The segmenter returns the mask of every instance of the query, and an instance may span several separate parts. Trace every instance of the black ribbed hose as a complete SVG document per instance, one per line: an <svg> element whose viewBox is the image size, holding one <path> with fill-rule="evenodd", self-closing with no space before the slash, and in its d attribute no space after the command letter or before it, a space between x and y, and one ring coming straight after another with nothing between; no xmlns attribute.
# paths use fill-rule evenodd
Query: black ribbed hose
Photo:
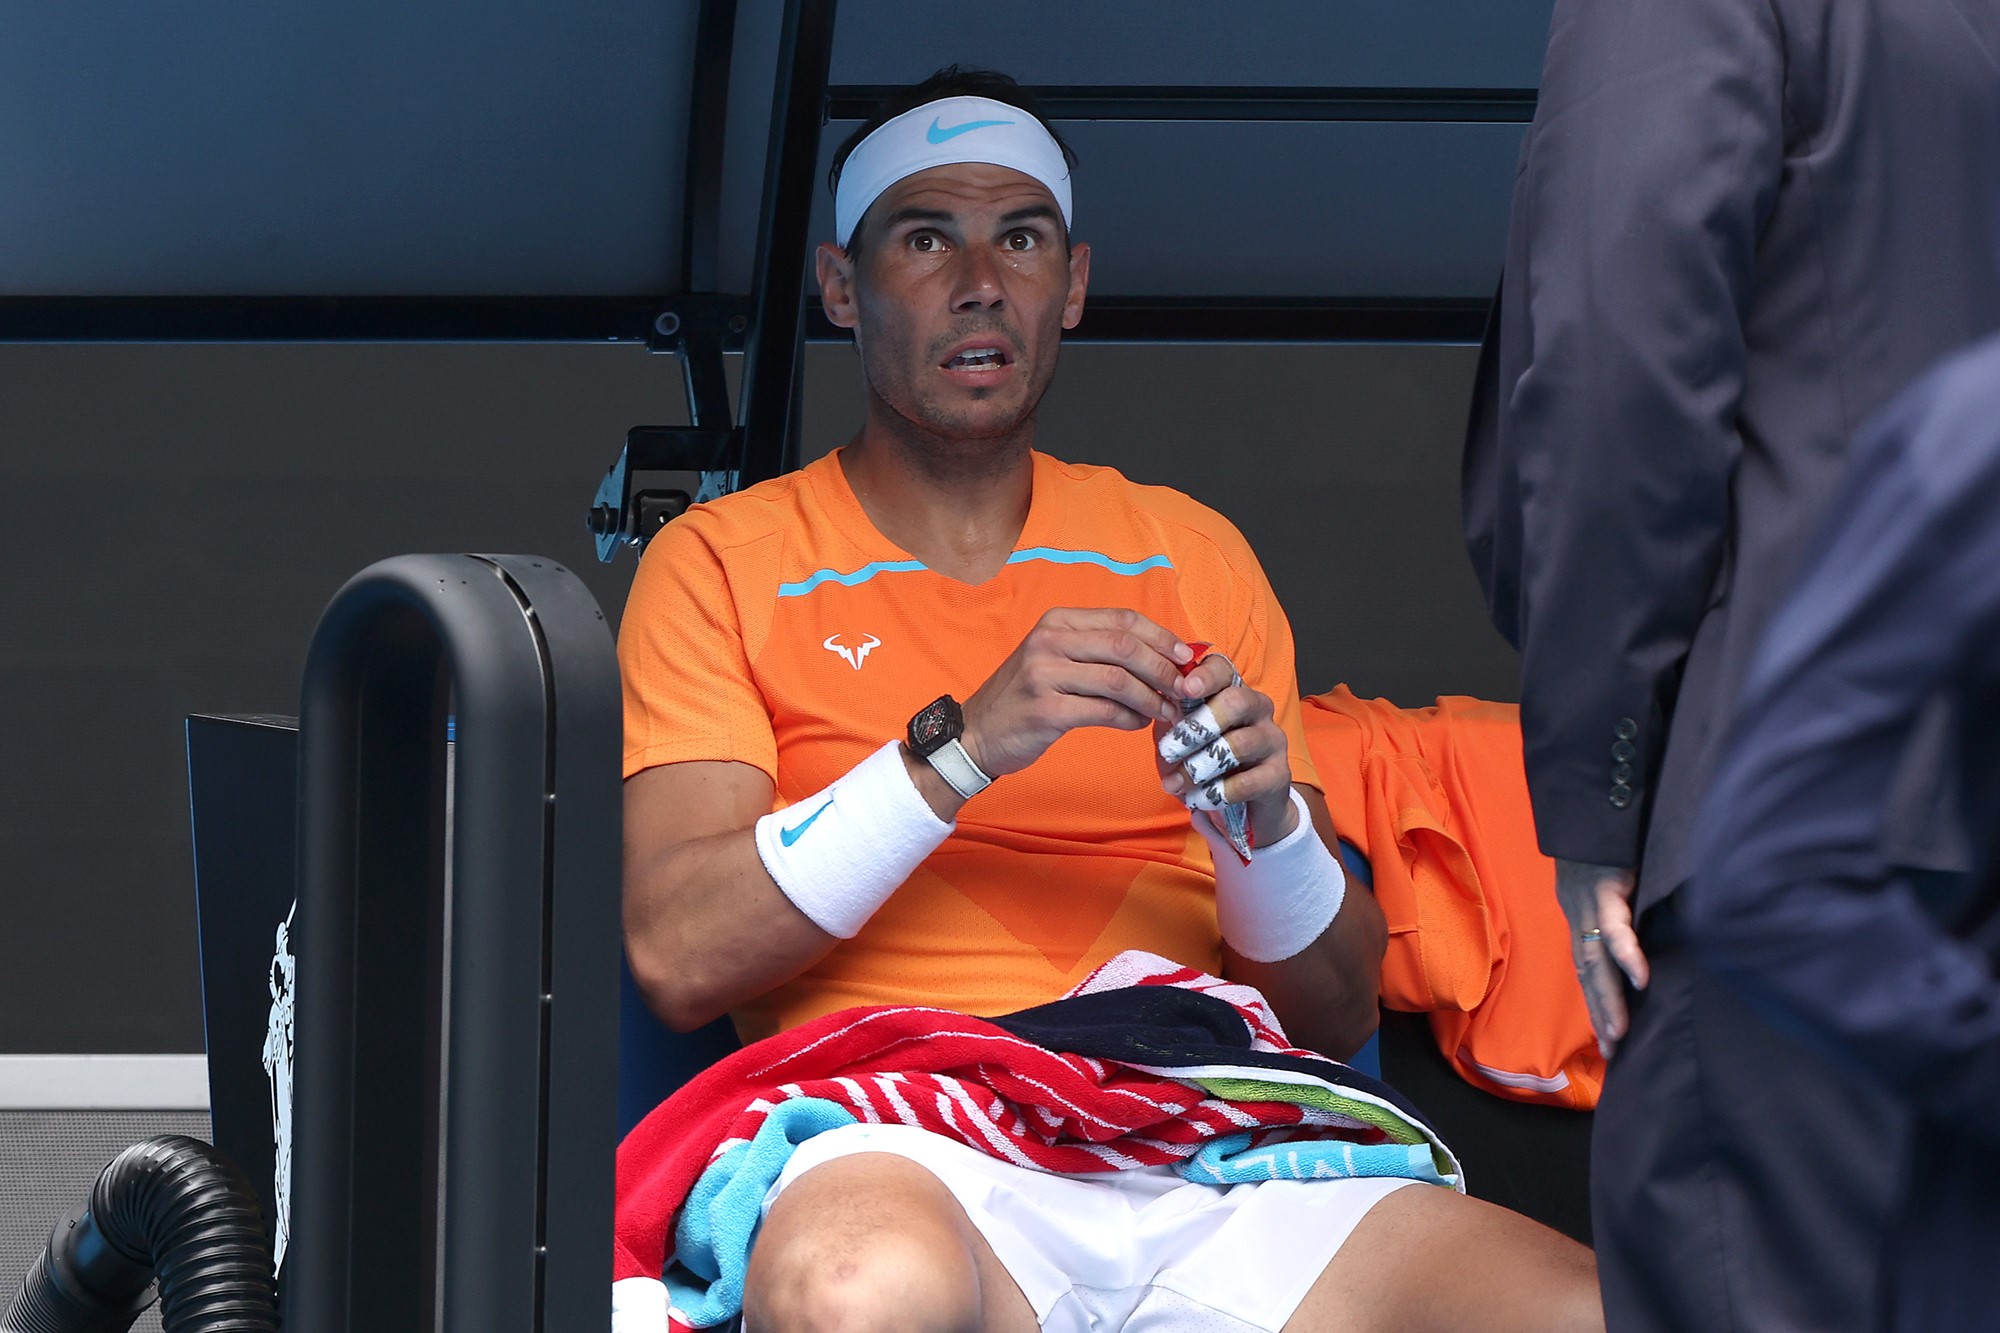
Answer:
<svg viewBox="0 0 2000 1333"><path fill-rule="evenodd" d="M149 1303L148 1289L157 1277L164 1333L275 1333L279 1326L271 1250L252 1190L232 1165L211 1145L173 1134L145 1141L123 1151L100 1175L86 1204L59 1223L6 1314L0 1317L0 1333L125 1333Z"/></svg>

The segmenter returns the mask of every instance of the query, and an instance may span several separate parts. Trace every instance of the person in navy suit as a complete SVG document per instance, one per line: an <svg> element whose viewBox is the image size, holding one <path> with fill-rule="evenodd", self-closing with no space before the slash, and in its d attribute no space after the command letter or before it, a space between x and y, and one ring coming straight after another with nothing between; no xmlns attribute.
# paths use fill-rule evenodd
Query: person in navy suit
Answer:
<svg viewBox="0 0 2000 1333"><path fill-rule="evenodd" d="M1785 1026L1796 1028L1915 1110L1915 1161L1902 1219L1892 1234L1890 1281L1894 1327L1911 1330L1971 1329L2000 1323L2000 895L1994 852L2000 851L2000 448L2000 337L1955 357L1896 402L1858 447L1856 464L1803 578L1776 615L1756 660L1692 841L1693 878L1681 891L1683 925L1696 956ZM1882 854L1893 776L1929 701L1943 691L1958 702L1963 827L1980 855L1976 875L1947 882L1906 873ZM1824 1161L1823 1175L1847 1171L1848 1162Z"/></svg>
<svg viewBox="0 0 2000 1333"><path fill-rule="evenodd" d="M1466 538L1496 625L1520 650L1525 758L1541 848L1558 861L1557 888L1573 927L1573 958L1611 1067L1593 1131L1593 1229L1612 1329L1849 1330L1872 1323L1879 1243L1898 1193L1898 1103L1852 1081L1695 967L1680 938L1676 897L1691 868L1688 834L1752 653L1843 475L1855 431L1937 358L2000 326L2000 278L1993 261L1996 166L2000 166L2000 0L1556 0L1536 118L1522 147L1502 289L1482 360L1465 464ZM1933 706L1907 751L1882 823L1883 854L1898 865L1962 876L1972 856L1949 810L1948 711ZM1832 1158L1851 1164L1838 1178L1817 1169Z"/></svg>

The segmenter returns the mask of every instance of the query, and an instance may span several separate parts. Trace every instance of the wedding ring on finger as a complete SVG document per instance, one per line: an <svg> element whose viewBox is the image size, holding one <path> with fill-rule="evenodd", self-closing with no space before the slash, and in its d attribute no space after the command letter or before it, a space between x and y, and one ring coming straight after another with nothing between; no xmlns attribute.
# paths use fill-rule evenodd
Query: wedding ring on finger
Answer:
<svg viewBox="0 0 2000 1333"><path fill-rule="evenodd" d="M1240 762L1227 737L1219 737L1211 743L1193 754L1182 765L1182 770L1190 784L1197 787L1224 776L1239 767Z"/></svg>
<svg viewBox="0 0 2000 1333"><path fill-rule="evenodd" d="M1172 725L1157 745L1162 762L1176 766L1198 751L1221 739L1223 729L1208 703L1201 703Z"/></svg>
<svg viewBox="0 0 2000 1333"><path fill-rule="evenodd" d="M1580 943L1588 944L1601 943L1602 939L1601 930L1593 928L1582 932L1579 936Z"/></svg>

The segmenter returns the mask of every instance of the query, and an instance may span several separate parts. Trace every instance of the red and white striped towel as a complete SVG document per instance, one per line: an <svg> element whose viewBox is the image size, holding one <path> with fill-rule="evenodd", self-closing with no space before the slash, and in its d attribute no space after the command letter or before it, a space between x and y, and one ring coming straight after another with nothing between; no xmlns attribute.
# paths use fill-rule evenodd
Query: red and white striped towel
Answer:
<svg viewBox="0 0 2000 1333"><path fill-rule="evenodd" d="M615 1279L660 1278L668 1259L674 1215L706 1166L731 1147L752 1138L772 1107L784 1099L811 1097L834 1101L865 1122L913 1124L1024 1166L1056 1172L1109 1171L1182 1161L1215 1137L1251 1131L1300 1131L1370 1144L1386 1140L1382 1131L1341 1113L1284 1102L1230 1102L1211 1097L1187 1082L1114 1062L1052 1052L987 1022L946 1010L916 1006L883 1006L846 1010L754 1044L708 1069L636 1126L618 1150ZM1128 951L1103 965L1071 993L1084 994L1136 985L1169 985L1204 991L1231 1004L1247 1021L1255 1050L1300 1056L1257 991L1146 954Z"/></svg>

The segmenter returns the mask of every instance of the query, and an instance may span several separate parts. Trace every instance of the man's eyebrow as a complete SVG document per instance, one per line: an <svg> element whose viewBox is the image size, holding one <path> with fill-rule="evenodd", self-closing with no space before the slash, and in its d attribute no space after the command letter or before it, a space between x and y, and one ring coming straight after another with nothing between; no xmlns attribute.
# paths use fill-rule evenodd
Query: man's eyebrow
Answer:
<svg viewBox="0 0 2000 1333"><path fill-rule="evenodd" d="M1040 202L1021 207L1011 211L999 220L1004 227L1031 220L1054 220L1059 216L1052 203Z"/></svg>
<svg viewBox="0 0 2000 1333"><path fill-rule="evenodd" d="M892 227L907 222L915 221L947 224L956 221L955 215L945 210L915 206L905 206L894 211L884 219L883 225Z"/></svg>

